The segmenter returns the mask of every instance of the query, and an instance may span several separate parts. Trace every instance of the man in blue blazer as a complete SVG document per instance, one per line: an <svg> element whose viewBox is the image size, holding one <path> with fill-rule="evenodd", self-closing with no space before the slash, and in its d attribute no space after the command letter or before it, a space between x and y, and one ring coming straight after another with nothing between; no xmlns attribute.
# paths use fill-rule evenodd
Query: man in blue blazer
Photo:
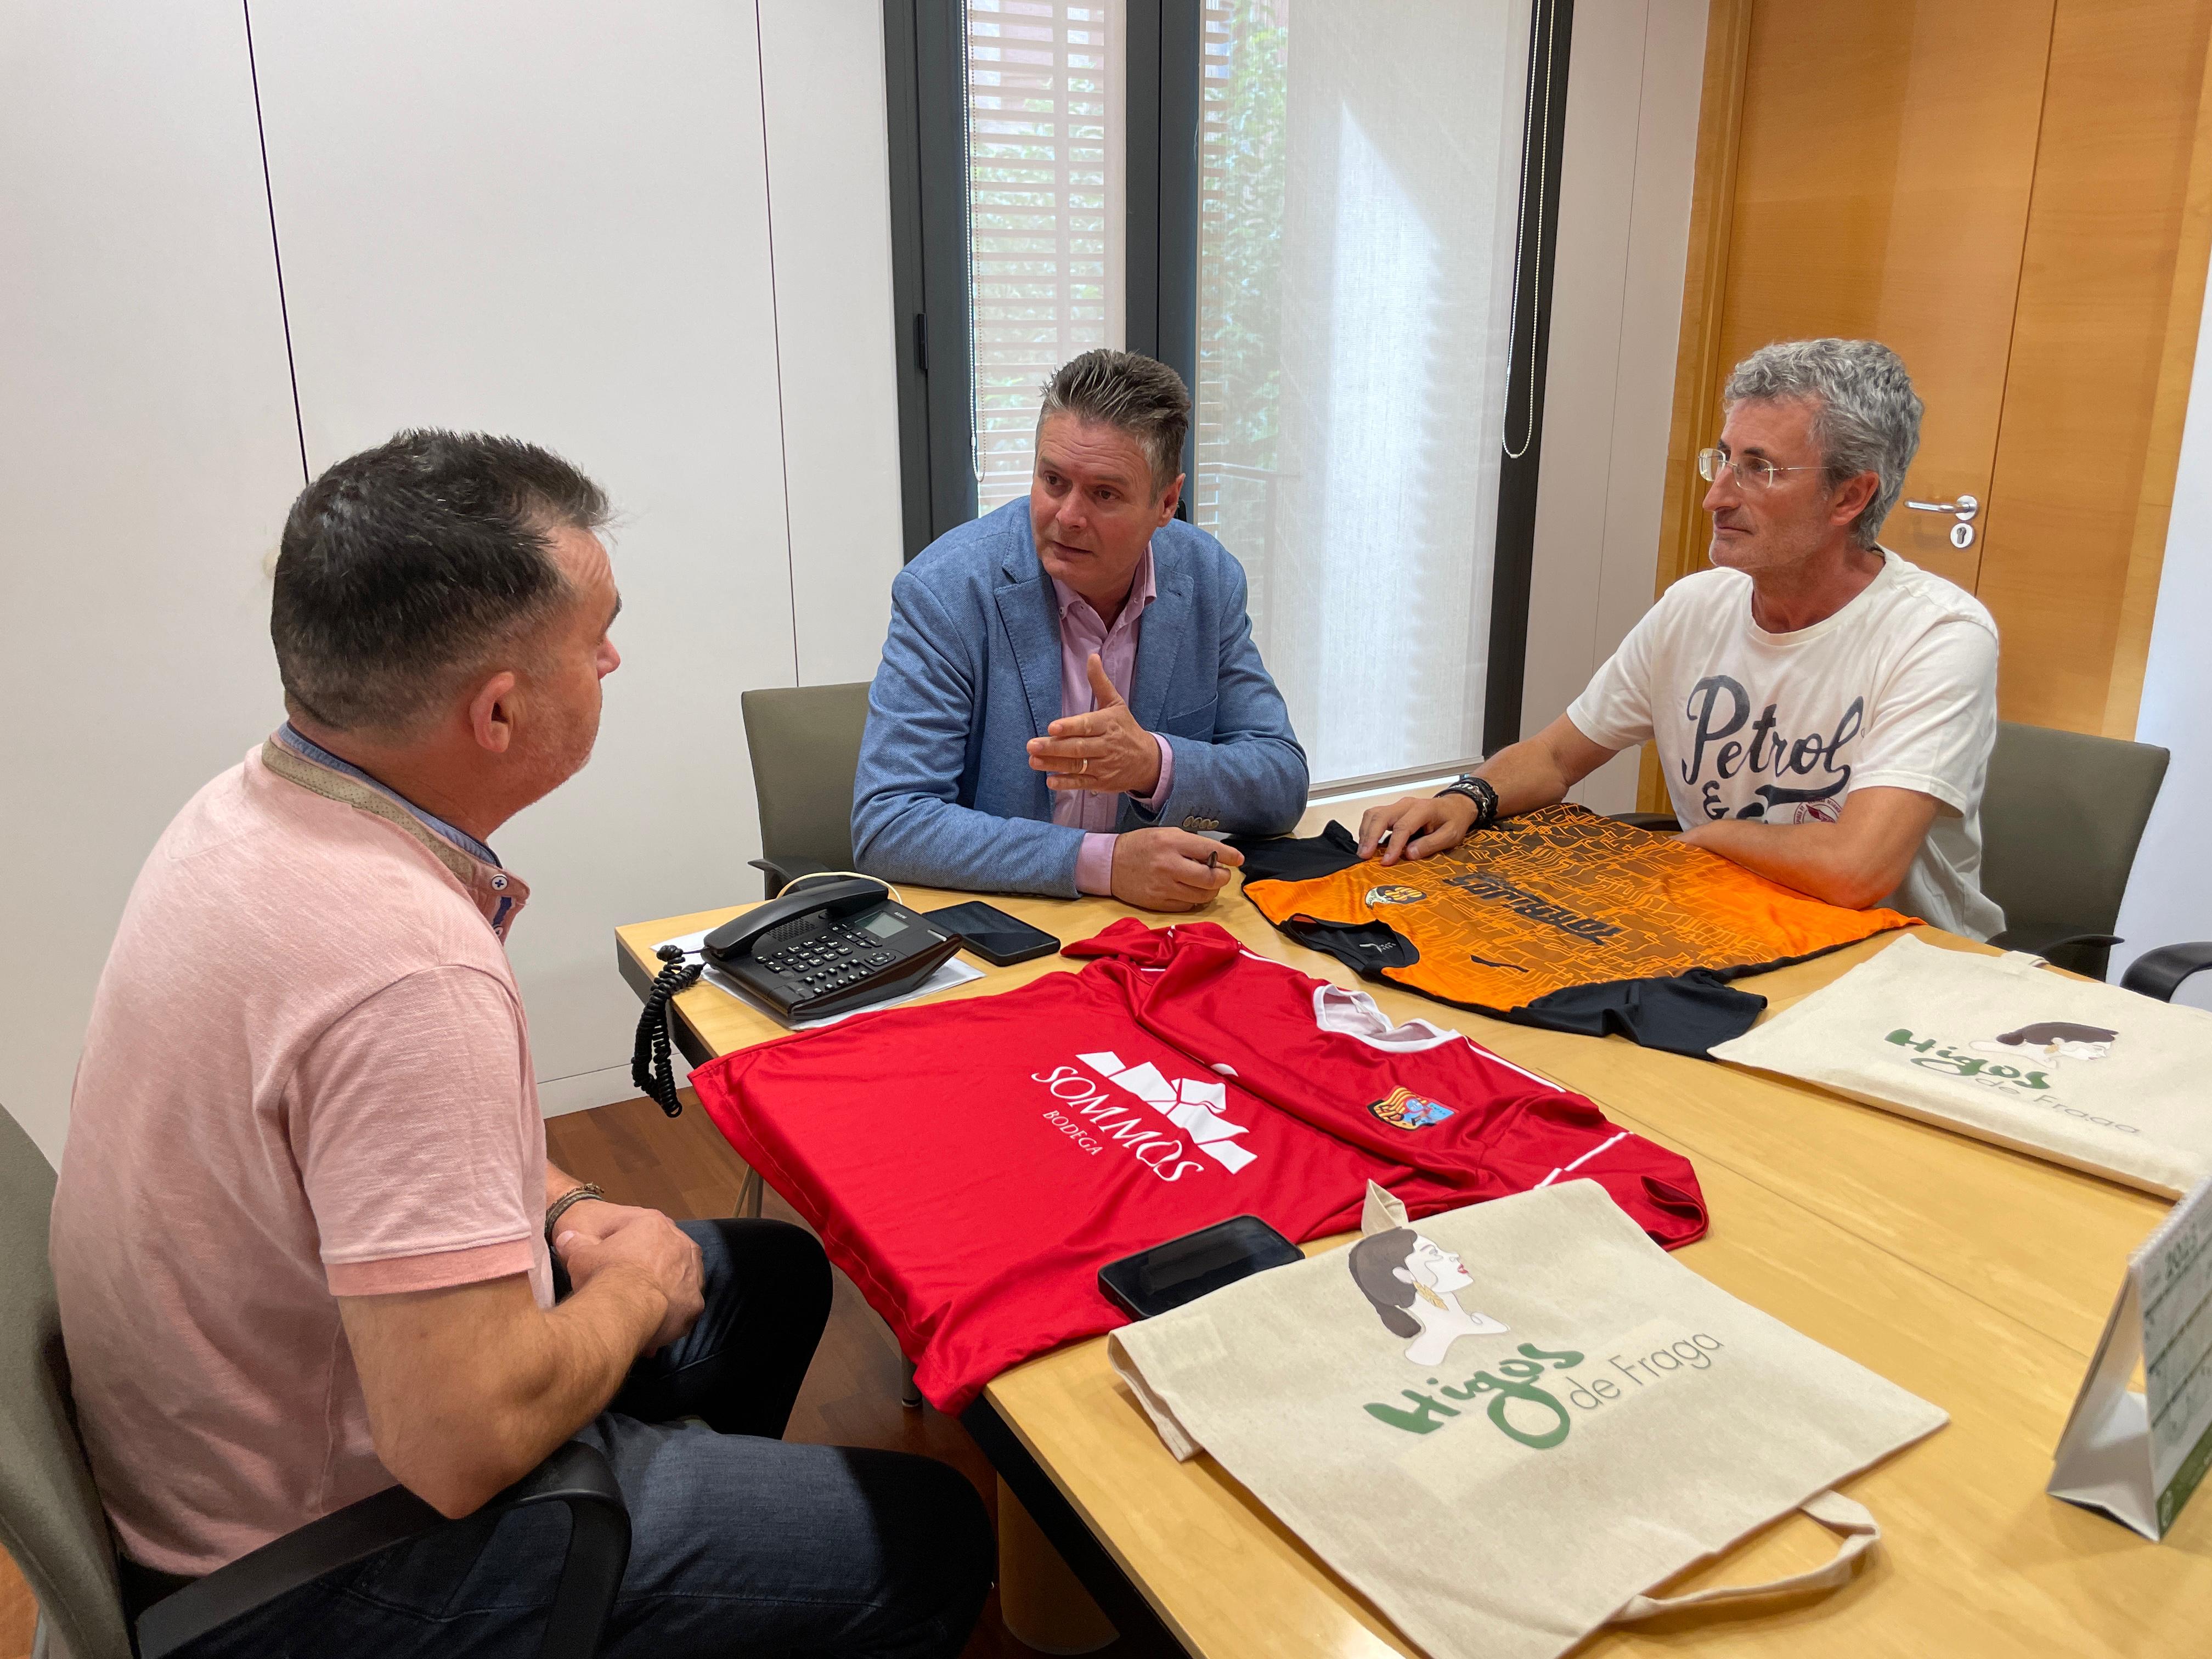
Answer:
<svg viewBox="0 0 2212 1659"><path fill-rule="evenodd" d="M1289 830L1304 810L1309 774L1282 701L1252 641L1243 569L1212 537L1175 519L1191 400L1175 371L1149 358L1102 349L1073 359L1045 388L1031 494L939 538L899 574L857 774L852 830L858 868L888 879L949 888L1056 895L1107 894L1142 908L1180 912L1207 903L1242 856L1197 831L1267 834Z"/></svg>

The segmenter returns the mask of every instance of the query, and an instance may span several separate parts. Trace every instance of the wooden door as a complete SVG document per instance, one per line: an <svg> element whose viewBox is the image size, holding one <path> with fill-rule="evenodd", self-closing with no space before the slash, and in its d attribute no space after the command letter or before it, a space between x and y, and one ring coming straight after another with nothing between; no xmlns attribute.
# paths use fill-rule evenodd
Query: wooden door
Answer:
<svg viewBox="0 0 2212 1659"><path fill-rule="evenodd" d="M1698 167L1658 587L1704 566L1709 534L1692 457L1719 428L1720 389L1735 362L1768 341L1831 334L1880 338L1899 350L1928 407L1906 500L1978 502L1967 548L1954 545L1954 516L1898 507L1882 537L1899 555L1977 592L2003 635L1999 706L2005 718L2109 735L2132 735L2212 231L2212 125L2203 113L2210 0L1717 0L1711 9Z"/></svg>
<svg viewBox="0 0 2212 1659"><path fill-rule="evenodd" d="M1735 362L1773 340L1827 335L1881 339L1904 356L1927 407L1921 448L1905 495L1925 501L1988 498L2034 168L2051 18L2051 0L1802 0L1755 7L1752 16L1716 378L1708 404L1717 433L1720 385ZM1900 509L1884 528L1884 541L1905 558L1972 589L1982 545L1952 546L1952 516Z"/></svg>
<svg viewBox="0 0 2212 1659"><path fill-rule="evenodd" d="M2207 0L2059 0L2054 22L2033 208L2028 222L1978 592L2001 628L2000 709L2006 719L2126 738L2134 735L2205 283L2212 204L2212 122L2204 118L2212 6Z"/></svg>

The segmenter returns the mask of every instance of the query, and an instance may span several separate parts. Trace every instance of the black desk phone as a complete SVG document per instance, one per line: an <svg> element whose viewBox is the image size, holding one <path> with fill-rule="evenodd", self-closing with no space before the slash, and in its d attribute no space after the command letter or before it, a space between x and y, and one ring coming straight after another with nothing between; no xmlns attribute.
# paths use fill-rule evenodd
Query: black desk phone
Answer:
<svg viewBox="0 0 2212 1659"><path fill-rule="evenodd" d="M960 949L960 939L890 897L889 884L870 877L801 876L782 893L706 934L701 945L705 964L688 963L674 945L660 947L664 965L647 997L633 1055L633 1079L672 1117L682 1111L670 1054L669 1003L712 964L787 1024L821 1018L901 995L918 988Z"/></svg>
<svg viewBox="0 0 2212 1659"><path fill-rule="evenodd" d="M898 995L919 987L959 949L960 939L890 897L884 884L871 878L815 877L706 934L702 947L703 957L788 1023L817 1018Z"/></svg>

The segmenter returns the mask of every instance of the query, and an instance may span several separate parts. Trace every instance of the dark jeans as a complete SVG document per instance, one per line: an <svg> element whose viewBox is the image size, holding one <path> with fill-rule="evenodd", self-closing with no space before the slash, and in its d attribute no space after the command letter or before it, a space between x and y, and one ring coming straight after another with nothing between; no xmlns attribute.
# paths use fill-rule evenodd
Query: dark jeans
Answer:
<svg viewBox="0 0 2212 1659"><path fill-rule="evenodd" d="M605 1452L629 1502L632 1551L601 1653L620 1659L679 1659L798 1654L890 1659L951 1659L971 1631L995 1570L990 1525L973 1486L949 1465L908 1454L782 1443L780 1437L828 1315L831 1278L819 1244L802 1230L770 1219L684 1223L704 1255L706 1311L686 1339L637 1364L611 1407L574 1437ZM532 1510L491 1526L466 1522L325 1577L193 1645L191 1659L278 1656L331 1659L533 1655L551 1600L568 1528L564 1513Z"/></svg>

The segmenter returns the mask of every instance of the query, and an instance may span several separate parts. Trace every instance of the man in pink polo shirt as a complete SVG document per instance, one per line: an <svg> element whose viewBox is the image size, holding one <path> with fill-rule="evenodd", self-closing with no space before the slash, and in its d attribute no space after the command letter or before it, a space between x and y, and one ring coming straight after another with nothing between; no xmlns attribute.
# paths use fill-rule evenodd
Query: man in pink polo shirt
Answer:
<svg viewBox="0 0 2212 1659"><path fill-rule="evenodd" d="M782 1443L780 1437L828 1313L829 1271L811 1237L772 1220L686 1224L606 1201L547 1163L522 1006L503 945L529 895L486 843L501 824L580 769L595 741L618 600L599 529L607 510L599 488L556 455L508 439L413 431L331 468L294 505L276 565L272 632L290 719L179 813L139 873L94 1000L53 1212L52 1255L82 1430L137 1604L397 1481L451 1517L466 1516L571 1437L605 1452L629 1503L634 1545L604 1652L664 1656L782 1651L949 1656L963 1644L991 1577L990 1534L974 1490L945 1465L896 1454ZM526 1512L470 1549L410 1544L331 1574L203 1638L194 1657L302 1650L325 1655L533 1652L554 1590L566 1521Z"/></svg>

